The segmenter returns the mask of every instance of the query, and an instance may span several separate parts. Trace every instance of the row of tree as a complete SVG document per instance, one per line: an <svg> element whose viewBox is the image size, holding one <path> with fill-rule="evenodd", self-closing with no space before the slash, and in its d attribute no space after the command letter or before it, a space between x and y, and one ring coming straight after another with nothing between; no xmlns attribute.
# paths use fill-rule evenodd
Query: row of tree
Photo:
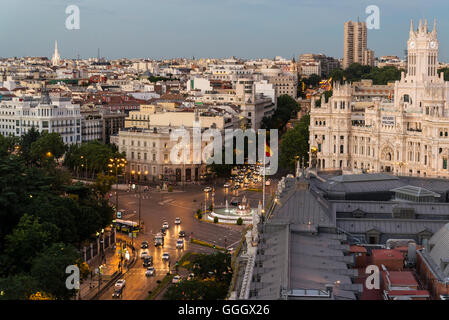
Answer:
<svg viewBox="0 0 449 320"><path fill-rule="evenodd" d="M194 273L194 278L190 280L184 280L168 288L164 295L164 300L222 300L226 298L232 277L231 260L231 254L222 252L216 252L212 254L195 254L188 268L190 272Z"/></svg>
<svg viewBox="0 0 449 320"><path fill-rule="evenodd" d="M381 68L377 67L373 67L356 63L352 63L346 70L340 69L335 69L330 72L329 77L332 77L332 80L338 82L348 81L349 82L359 81L362 79L372 79L374 85L385 85L389 82L393 82L400 79L402 70L397 68L393 66L386 66Z"/></svg>
<svg viewBox="0 0 449 320"><path fill-rule="evenodd" d="M113 210L104 198L104 189L80 184L72 184L72 178L69 171L59 165L58 160L67 149L58 133L40 133L35 130L31 130L21 138L0 136L0 283L1 299L34 299L48 297L55 299L69 299L76 293L66 288L65 281L68 275L64 272L69 265L79 265L83 276L89 273L87 265L82 262L79 251L84 244L96 237L96 233L111 223L113 216Z"/></svg>
<svg viewBox="0 0 449 320"><path fill-rule="evenodd" d="M91 141L84 143L70 145L65 155L64 162L64 166L71 170L75 176L92 177L96 176L99 173L108 173L108 165L110 161L109 159L120 158L126 158L126 154L119 153L117 147L113 144L104 144L98 141Z"/></svg>

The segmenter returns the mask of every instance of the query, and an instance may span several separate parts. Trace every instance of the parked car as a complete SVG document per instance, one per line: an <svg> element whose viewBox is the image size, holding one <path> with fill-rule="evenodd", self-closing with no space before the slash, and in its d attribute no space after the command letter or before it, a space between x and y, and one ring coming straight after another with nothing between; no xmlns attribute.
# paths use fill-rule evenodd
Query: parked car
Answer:
<svg viewBox="0 0 449 320"><path fill-rule="evenodd" d="M181 281L181 277L179 275L175 275L172 280L172 284L173 282L174 284L179 282Z"/></svg>
<svg viewBox="0 0 449 320"><path fill-rule="evenodd" d="M176 244L176 248L179 249L183 249L184 247L184 240L182 239L178 239Z"/></svg>
<svg viewBox="0 0 449 320"><path fill-rule="evenodd" d="M149 255L149 251L146 249L142 249L140 253L140 258L143 259Z"/></svg>
<svg viewBox="0 0 449 320"><path fill-rule="evenodd" d="M164 221L162 225L162 228L167 229L169 228L169 225L167 221Z"/></svg>
<svg viewBox="0 0 449 320"><path fill-rule="evenodd" d="M119 279L115 284L115 289L118 290L116 289L122 290L125 286L126 285L126 281L123 279Z"/></svg>
<svg viewBox="0 0 449 320"><path fill-rule="evenodd" d="M163 252L162 259L163 260L169 260L169 255L166 251L164 254Z"/></svg>
<svg viewBox="0 0 449 320"><path fill-rule="evenodd" d="M175 224L177 225L181 224L181 220L178 216L175 220Z"/></svg>
<svg viewBox="0 0 449 320"><path fill-rule="evenodd" d="M179 237L185 237L185 231L179 231Z"/></svg>
<svg viewBox="0 0 449 320"><path fill-rule="evenodd" d="M150 246L149 245L147 241L142 241L141 243L141 247L142 249L146 249Z"/></svg>
<svg viewBox="0 0 449 320"><path fill-rule="evenodd" d="M155 274L155 268L153 267L148 267L146 271L145 272L145 276L154 276Z"/></svg>

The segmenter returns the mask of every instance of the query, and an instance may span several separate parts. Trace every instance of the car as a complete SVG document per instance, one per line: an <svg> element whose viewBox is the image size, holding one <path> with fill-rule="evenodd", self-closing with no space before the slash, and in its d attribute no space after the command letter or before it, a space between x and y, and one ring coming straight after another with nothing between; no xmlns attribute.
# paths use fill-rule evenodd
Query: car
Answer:
<svg viewBox="0 0 449 320"><path fill-rule="evenodd" d="M210 187L206 187L204 190L204 192L211 192L212 190L212 188Z"/></svg>
<svg viewBox="0 0 449 320"><path fill-rule="evenodd" d="M142 249L140 253L140 258L143 259L149 255L149 251L146 249Z"/></svg>
<svg viewBox="0 0 449 320"><path fill-rule="evenodd" d="M153 264L153 260L152 256L148 256L144 258L143 267L149 267Z"/></svg>
<svg viewBox="0 0 449 320"><path fill-rule="evenodd" d="M185 237L185 231L179 231L179 237Z"/></svg>
<svg viewBox="0 0 449 320"><path fill-rule="evenodd" d="M188 276L187 280L192 280L195 276L195 274L194 273L190 273Z"/></svg>
<svg viewBox="0 0 449 320"><path fill-rule="evenodd" d="M155 268L153 267L148 267L146 271L145 272L145 276L154 276L155 274Z"/></svg>
<svg viewBox="0 0 449 320"><path fill-rule="evenodd" d="M162 236L165 236L166 234L165 230L166 229L162 228L160 233L161 233Z"/></svg>
<svg viewBox="0 0 449 320"><path fill-rule="evenodd" d="M164 254L163 252L162 259L163 260L169 260L169 255L166 251Z"/></svg>
<svg viewBox="0 0 449 320"><path fill-rule="evenodd" d="M178 216L175 220L175 224L179 225L180 223L181 225L181 220Z"/></svg>
<svg viewBox="0 0 449 320"><path fill-rule="evenodd" d="M112 295L112 298L121 298L122 296L122 289L115 289Z"/></svg>
<svg viewBox="0 0 449 320"><path fill-rule="evenodd" d="M141 243L141 247L142 249L146 249L150 246L149 245L147 241L142 241Z"/></svg>
<svg viewBox="0 0 449 320"><path fill-rule="evenodd" d="M173 282L174 284L179 282L181 281L181 277L179 275L175 275L172 280L172 284Z"/></svg>
<svg viewBox="0 0 449 320"><path fill-rule="evenodd" d="M237 190L241 187L239 185L235 185L234 188L236 190Z"/></svg>
<svg viewBox="0 0 449 320"><path fill-rule="evenodd" d="M127 282L123 279L120 279L116 281L115 285L115 289L117 290L121 290L125 287L126 283Z"/></svg>
<svg viewBox="0 0 449 320"><path fill-rule="evenodd" d="M231 185L229 183L225 183L224 186L224 188L229 188Z"/></svg>
<svg viewBox="0 0 449 320"><path fill-rule="evenodd" d="M165 221L164 223L163 221L162 228L167 229L169 228L169 226L168 222Z"/></svg>
<svg viewBox="0 0 449 320"><path fill-rule="evenodd" d="M184 240L182 239L178 239L176 244L176 248L179 249L183 249L184 247Z"/></svg>

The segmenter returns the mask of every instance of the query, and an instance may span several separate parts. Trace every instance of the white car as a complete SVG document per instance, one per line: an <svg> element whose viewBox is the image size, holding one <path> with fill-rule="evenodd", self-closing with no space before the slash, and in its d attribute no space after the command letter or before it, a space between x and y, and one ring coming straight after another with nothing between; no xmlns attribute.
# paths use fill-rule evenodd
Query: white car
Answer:
<svg viewBox="0 0 449 320"><path fill-rule="evenodd" d="M169 226L168 222L164 222L162 225L162 228L167 229L169 228Z"/></svg>
<svg viewBox="0 0 449 320"><path fill-rule="evenodd" d="M229 183L225 183L224 186L224 188L229 188L231 185Z"/></svg>
<svg viewBox="0 0 449 320"><path fill-rule="evenodd" d="M181 225L181 220L178 216L175 220L175 224L179 225L180 223Z"/></svg>
<svg viewBox="0 0 449 320"><path fill-rule="evenodd" d="M163 260L169 260L169 255L166 251L164 254L163 252L162 259Z"/></svg>
<svg viewBox="0 0 449 320"><path fill-rule="evenodd" d="M177 283L181 281L181 277L179 275L175 275L172 280L172 283Z"/></svg>
<svg viewBox="0 0 449 320"><path fill-rule="evenodd" d="M204 190L204 192L211 192L212 190L212 188L210 187L206 187Z"/></svg>
<svg viewBox="0 0 449 320"><path fill-rule="evenodd" d="M149 256L149 251L146 249L142 249L140 253L140 258L143 259L144 259L144 258Z"/></svg>
<svg viewBox="0 0 449 320"><path fill-rule="evenodd" d="M154 267L148 267L145 273L146 276L153 276L155 275L155 271Z"/></svg>
<svg viewBox="0 0 449 320"><path fill-rule="evenodd" d="M115 284L115 288L117 289L121 289L125 287L126 281L123 279L119 279Z"/></svg>
<svg viewBox="0 0 449 320"><path fill-rule="evenodd" d="M184 247L184 243L183 239L178 239L176 244L176 248L179 249L183 249Z"/></svg>

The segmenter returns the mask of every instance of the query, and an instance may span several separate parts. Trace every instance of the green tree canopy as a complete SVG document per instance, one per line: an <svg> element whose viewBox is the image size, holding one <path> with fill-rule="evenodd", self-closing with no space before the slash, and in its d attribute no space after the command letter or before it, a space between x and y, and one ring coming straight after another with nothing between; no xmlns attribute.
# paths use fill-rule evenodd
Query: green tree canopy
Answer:
<svg viewBox="0 0 449 320"><path fill-rule="evenodd" d="M309 143L309 130L310 116L306 115L301 118L299 123L293 128L289 130L283 135L280 146L280 167L290 170L295 168L295 160L297 156L301 159L304 158L305 163L309 162L308 161Z"/></svg>

